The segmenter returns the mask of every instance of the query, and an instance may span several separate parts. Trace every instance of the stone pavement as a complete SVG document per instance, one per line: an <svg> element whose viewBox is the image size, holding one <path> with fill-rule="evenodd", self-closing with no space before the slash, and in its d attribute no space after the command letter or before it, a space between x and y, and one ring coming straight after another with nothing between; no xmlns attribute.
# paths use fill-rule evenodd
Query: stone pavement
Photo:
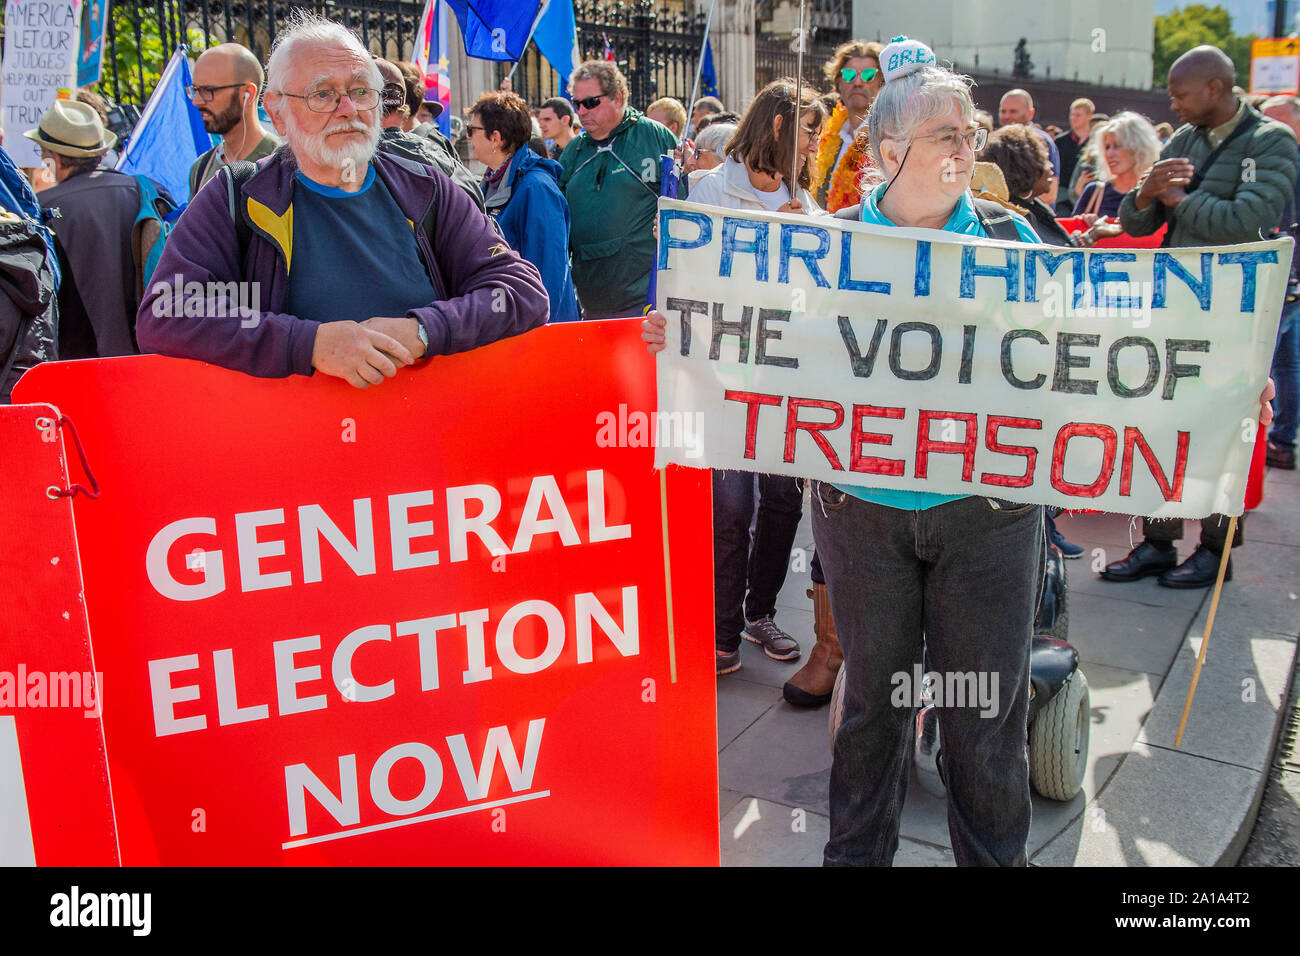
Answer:
<svg viewBox="0 0 1300 956"><path fill-rule="evenodd" d="M1125 585L1101 581L1093 569L1124 556L1141 537L1140 526L1119 515L1078 515L1057 519L1064 537L1087 548L1083 558L1068 562L1070 642L1078 649L1091 692L1091 745L1083 792L1066 804L1035 796L1028 848L1032 866L1233 865L1250 833L1267 778L1300 630L1300 473L1269 471L1262 505L1246 519L1246 544L1233 553L1234 580L1225 584L1182 747L1173 744L1209 608L1210 590L1182 591L1159 587L1153 578ZM828 830L829 743L826 707L808 711L790 707L781 696L782 683L802 664L768 660L757 645L743 641L742 670L718 679L719 807L723 865L819 865ZM902 820L897 865L953 865L944 801L924 792L912 774ZM806 555L813 545L807 506L787 580L778 600L777 621L808 650L814 642ZM1179 559L1194 549L1199 524L1189 521Z"/></svg>

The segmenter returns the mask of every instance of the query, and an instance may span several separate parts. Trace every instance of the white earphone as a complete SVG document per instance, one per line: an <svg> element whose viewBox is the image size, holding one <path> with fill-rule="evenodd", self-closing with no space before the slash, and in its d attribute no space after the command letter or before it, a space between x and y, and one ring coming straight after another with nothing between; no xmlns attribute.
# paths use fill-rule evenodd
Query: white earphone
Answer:
<svg viewBox="0 0 1300 956"><path fill-rule="evenodd" d="M243 95L243 104L247 104L247 103L249 99L249 95L246 91Z"/></svg>

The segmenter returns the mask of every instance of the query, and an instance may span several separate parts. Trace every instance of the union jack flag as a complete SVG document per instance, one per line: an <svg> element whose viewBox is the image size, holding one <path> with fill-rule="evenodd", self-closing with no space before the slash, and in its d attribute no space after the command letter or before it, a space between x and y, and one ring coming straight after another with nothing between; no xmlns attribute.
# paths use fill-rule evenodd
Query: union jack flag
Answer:
<svg viewBox="0 0 1300 956"><path fill-rule="evenodd" d="M445 135L450 135L450 86L447 33L446 6L437 0L427 0L416 35L417 39L413 53L413 61L424 77L426 90L432 92L444 108L436 123Z"/></svg>

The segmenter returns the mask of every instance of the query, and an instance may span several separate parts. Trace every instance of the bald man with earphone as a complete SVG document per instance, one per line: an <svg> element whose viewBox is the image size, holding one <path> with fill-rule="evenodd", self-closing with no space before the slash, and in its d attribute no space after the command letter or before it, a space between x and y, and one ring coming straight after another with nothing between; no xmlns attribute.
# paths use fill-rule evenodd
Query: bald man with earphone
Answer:
<svg viewBox="0 0 1300 956"><path fill-rule="evenodd" d="M197 159L190 169L191 196L228 163L244 159L255 161L272 153L280 144L280 138L260 125L257 104L264 77L262 66L252 52L239 43L223 43L204 52L197 60L189 93L202 118L206 131L222 136L222 141Z"/></svg>

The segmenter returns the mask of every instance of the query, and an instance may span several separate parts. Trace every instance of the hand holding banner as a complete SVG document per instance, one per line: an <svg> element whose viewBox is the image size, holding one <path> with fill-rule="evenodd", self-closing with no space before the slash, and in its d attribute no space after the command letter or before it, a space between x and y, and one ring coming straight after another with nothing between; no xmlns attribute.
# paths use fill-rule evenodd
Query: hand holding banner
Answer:
<svg viewBox="0 0 1300 956"><path fill-rule="evenodd" d="M1290 262L1291 239L1190 250L1089 250L1001 243L940 232L716 208L660 200L658 307L668 319L667 346L658 363L659 413L694 414L702 424L703 457L688 461L680 450L659 448L656 466L670 462L810 477L845 485L994 497L1170 518L1241 513L1262 388L1266 381Z"/></svg>

